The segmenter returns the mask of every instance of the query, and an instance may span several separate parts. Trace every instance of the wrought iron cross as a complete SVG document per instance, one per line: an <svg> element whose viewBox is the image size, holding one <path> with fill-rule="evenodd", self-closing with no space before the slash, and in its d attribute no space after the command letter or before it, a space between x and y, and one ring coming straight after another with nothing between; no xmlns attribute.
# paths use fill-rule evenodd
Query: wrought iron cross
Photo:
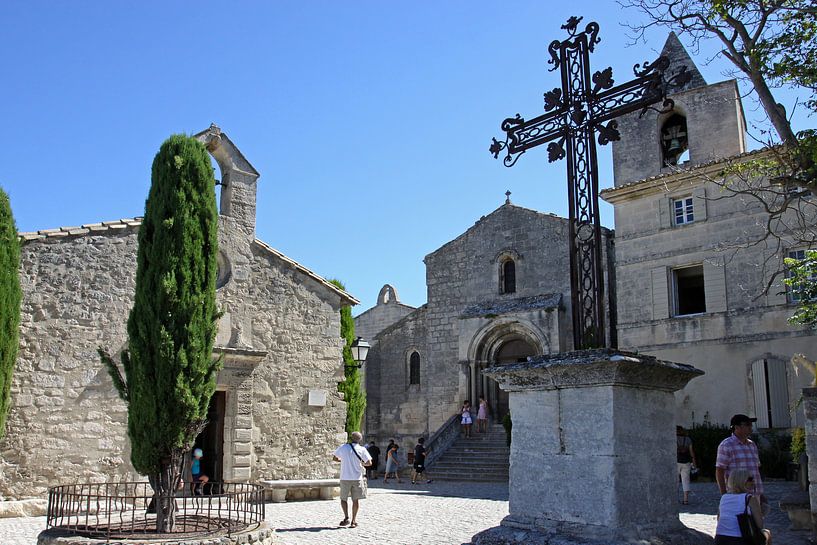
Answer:
<svg viewBox="0 0 817 545"><path fill-rule="evenodd" d="M507 134L504 142L493 139L490 151L496 159L503 150L507 152L502 162L509 168L529 149L547 143L549 163L567 157L567 174L569 201L569 240L574 349L600 348L606 344L604 322L604 288L601 255L601 234L598 207L598 171L595 135L601 146L620 138L615 118L640 109L642 116L655 102L663 101L661 113L671 112L675 104L666 96L669 88L680 87L692 79L685 66L678 67L673 74L668 74L669 58L662 56L652 63L636 64L634 68L635 79L614 87L611 67L594 73L591 78L589 56L598 42L599 24L590 22L582 32L577 29L582 17L572 17L561 28L568 32L569 37L563 41L555 40L549 46L551 70L561 69L561 87L544 93L544 114L527 121L518 114L503 121L500 128Z"/></svg>

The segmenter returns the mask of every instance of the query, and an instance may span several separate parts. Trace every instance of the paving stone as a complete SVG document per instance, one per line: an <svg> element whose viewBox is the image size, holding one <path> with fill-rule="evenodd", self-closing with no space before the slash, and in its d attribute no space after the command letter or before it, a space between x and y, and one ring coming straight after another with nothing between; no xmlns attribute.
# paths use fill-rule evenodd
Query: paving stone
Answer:
<svg viewBox="0 0 817 545"><path fill-rule="evenodd" d="M501 483L437 482L413 486L405 480L403 484L374 482L370 486L369 497L361 502L358 528L352 529L336 526L342 517L338 500L316 500L266 505L267 521L276 528L279 544L291 545L460 545L469 543L471 537L478 532L496 525L508 514L508 486ZM689 527L714 535L719 495L715 483L693 483L689 506L681 506L680 519ZM772 505L772 511L767 519L767 525L772 531L776 543L786 545L809 545L809 531L790 531L787 516L779 509L778 502L781 497L796 488L796 483L772 481L764 483ZM0 519L0 544L5 545L35 545L37 535L45 526L45 517Z"/></svg>

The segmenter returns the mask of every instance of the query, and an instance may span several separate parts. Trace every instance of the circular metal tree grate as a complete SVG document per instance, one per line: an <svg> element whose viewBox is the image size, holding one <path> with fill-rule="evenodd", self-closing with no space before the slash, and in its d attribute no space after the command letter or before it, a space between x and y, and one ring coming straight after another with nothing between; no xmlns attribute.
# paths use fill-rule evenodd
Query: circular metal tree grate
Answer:
<svg viewBox="0 0 817 545"><path fill-rule="evenodd" d="M257 484L209 482L194 494L189 483L173 497L175 508L175 525L172 533L157 532L153 491L147 482L119 482L115 483L93 483L62 485L49 488L47 516L47 527L80 536L122 539L135 536L147 538L162 537L191 537L205 535L230 535L259 524L264 520L263 488Z"/></svg>

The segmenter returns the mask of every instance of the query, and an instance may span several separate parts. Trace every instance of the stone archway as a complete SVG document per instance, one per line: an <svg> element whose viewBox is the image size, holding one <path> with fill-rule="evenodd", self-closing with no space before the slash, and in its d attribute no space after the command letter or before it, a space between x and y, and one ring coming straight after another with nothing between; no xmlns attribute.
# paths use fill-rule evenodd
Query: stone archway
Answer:
<svg viewBox="0 0 817 545"><path fill-rule="evenodd" d="M546 337L532 325L518 320L494 322L485 327L474 336L469 349L468 366L465 370L468 395L472 401L473 406L477 406L479 397L485 395L492 409L495 420L500 421L508 411L508 394L500 389L494 380L483 375L483 370L494 365L500 365L524 361L529 357L549 352Z"/></svg>

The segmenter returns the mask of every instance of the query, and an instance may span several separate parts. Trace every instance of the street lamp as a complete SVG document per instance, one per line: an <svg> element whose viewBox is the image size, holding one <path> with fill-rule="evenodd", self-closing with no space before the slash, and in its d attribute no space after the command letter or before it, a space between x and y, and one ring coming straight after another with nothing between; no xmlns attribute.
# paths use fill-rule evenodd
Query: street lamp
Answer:
<svg viewBox="0 0 817 545"><path fill-rule="evenodd" d="M357 364L351 367L361 368L367 356L370 346L363 338L358 336L352 343L350 346L353 358Z"/></svg>

